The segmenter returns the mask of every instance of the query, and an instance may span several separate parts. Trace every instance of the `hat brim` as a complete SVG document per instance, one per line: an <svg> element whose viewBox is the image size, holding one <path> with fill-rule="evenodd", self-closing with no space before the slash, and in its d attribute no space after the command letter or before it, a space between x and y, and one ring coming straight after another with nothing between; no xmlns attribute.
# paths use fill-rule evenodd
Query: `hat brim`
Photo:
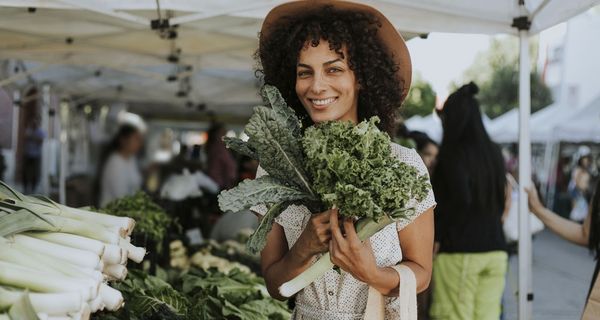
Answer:
<svg viewBox="0 0 600 320"><path fill-rule="evenodd" d="M332 6L336 9L340 10L365 12L373 16L379 21L380 25L377 35L386 47L395 63L398 67L396 74L400 84L401 96L402 102L407 97L410 88L412 75L412 66L409 52L405 42L401 35L387 18L379 11L371 6L347 1L333 0L301 0L288 2L275 7L268 13L263 22L260 35L260 46L268 38L272 30L276 29L282 18L295 16L301 13L305 14L312 11L321 10L325 6Z"/></svg>

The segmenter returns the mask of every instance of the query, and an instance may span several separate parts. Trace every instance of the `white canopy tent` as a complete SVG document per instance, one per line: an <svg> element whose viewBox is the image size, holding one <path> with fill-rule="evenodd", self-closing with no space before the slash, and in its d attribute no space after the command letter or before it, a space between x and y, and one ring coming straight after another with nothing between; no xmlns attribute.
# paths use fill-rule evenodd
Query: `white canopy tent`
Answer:
<svg viewBox="0 0 600 320"><path fill-rule="evenodd" d="M557 141L582 142L589 142L600 143L600 95L573 115L561 121L552 131L553 133L552 140Z"/></svg>
<svg viewBox="0 0 600 320"><path fill-rule="evenodd" d="M167 39L175 30L179 36L174 40L164 39L149 28L152 19L158 19L156 1L146 0L0 0L0 59L18 59L32 62L26 74L4 70L2 86L30 74L38 80L51 82L54 89L69 94L81 94L88 99L106 99L145 102L162 102L157 111L164 109L164 105L180 106L189 98L195 103L205 102L214 110L235 107L237 113L250 112L245 106L259 100L255 94L251 55L256 46L256 36L261 20L270 8L283 1L257 0L250 2L243 0L160 0L161 9L159 25L167 19L170 25L180 25L177 29L165 28L160 34ZM370 0L365 2L378 8L386 14L398 29L411 33L445 32L494 34L501 33L516 35L520 37L519 140L520 219L519 266L519 319L531 319L531 303L533 299L531 279L531 239L528 235L528 211L524 189L530 179L531 161L529 126L530 107L529 60L529 36L570 18L597 4L600 0L505 0L501 1L461 0L450 1L440 0ZM163 82L166 77L175 74L182 83L178 84ZM175 99L174 93L182 90L189 96L185 99ZM63 72L70 75L67 80L57 81L55 77L62 77ZM109 71L97 78L95 71L100 69ZM164 63L168 56L179 63ZM27 7L37 8L36 13L28 13Z"/></svg>

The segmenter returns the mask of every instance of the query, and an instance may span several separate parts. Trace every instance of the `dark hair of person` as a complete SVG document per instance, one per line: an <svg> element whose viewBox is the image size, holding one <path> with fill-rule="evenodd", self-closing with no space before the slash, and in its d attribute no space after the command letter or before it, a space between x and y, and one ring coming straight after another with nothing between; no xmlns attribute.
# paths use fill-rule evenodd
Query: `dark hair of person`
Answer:
<svg viewBox="0 0 600 320"><path fill-rule="evenodd" d="M588 246L594 255L596 259L600 259L600 179L598 179L595 188L594 194L591 200L590 205L590 209L591 221L590 226L589 241Z"/></svg>
<svg viewBox="0 0 600 320"><path fill-rule="evenodd" d="M132 125L128 124L122 124L119 128L109 143L105 145L100 154L99 162L97 168L96 173L96 177L94 183L94 194L96 197L95 201L95 205L98 205L100 200L99 198L101 191L101 186L100 186L105 165L111 155L115 152L121 149L123 145L123 141L131 136L140 132L138 128Z"/></svg>
<svg viewBox="0 0 600 320"><path fill-rule="evenodd" d="M479 87L471 82L450 95L440 113L443 126L443 138L438 157L438 164L433 176L433 185L434 191L441 190L446 193L444 198L451 199L453 210L452 214L464 217L472 212L481 212L501 215L504 209L505 195L506 174L504 161L499 147L491 140L484 127L478 102L475 97Z"/></svg>
<svg viewBox="0 0 600 320"><path fill-rule="evenodd" d="M583 167L583 162L585 158L586 160L586 158L590 161L591 161L591 157L588 155L584 155L586 156L582 156L578 159L577 164L577 166L585 169L588 169Z"/></svg>
<svg viewBox="0 0 600 320"><path fill-rule="evenodd" d="M222 141L223 136L218 133L222 132L225 128L222 123L213 123L207 132L207 136L206 147L207 149L211 149L213 145L214 145L220 141Z"/></svg>
<svg viewBox="0 0 600 320"><path fill-rule="evenodd" d="M438 145L435 141L430 138L426 133L418 131L411 131L408 135L409 139L410 138L414 140L416 145L416 149L418 152L422 152L427 146L431 144L437 147Z"/></svg>
<svg viewBox="0 0 600 320"><path fill-rule="evenodd" d="M346 48L349 68L354 72L359 85L358 108L358 121L377 115L380 119L379 128L392 136L395 123L395 114L401 103L400 79L395 75L398 67L386 47L376 35L381 24L374 16L361 12L341 10L330 6L324 6L322 10L312 10L308 13L282 18L276 29L270 32L268 38L262 42L255 55L260 66L256 70L257 75L262 76L264 83L278 88L286 102L294 109L305 127L312 125L312 121L297 96L295 89L297 64L301 50L308 45L317 47L322 39L328 41L330 49L335 51L340 57L344 57L343 49Z"/></svg>

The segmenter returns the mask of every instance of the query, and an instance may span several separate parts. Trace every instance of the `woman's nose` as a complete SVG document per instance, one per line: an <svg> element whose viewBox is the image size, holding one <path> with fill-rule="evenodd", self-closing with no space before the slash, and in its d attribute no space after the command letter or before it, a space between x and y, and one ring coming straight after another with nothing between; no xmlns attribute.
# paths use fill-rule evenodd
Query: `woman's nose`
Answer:
<svg viewBox="0 0 600 320"><path fill-rule="evenodd" d="M317 95L323 92L326 88L326 84L322 76L317 74L313 77L313 81L311 83L310 89L313 94Z"/></svg>

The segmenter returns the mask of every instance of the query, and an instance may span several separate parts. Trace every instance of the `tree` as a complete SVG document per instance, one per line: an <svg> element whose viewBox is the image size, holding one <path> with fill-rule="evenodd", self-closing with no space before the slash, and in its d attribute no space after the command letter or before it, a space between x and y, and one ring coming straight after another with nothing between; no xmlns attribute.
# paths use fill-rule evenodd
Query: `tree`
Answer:
<svg viewBox="0 0 600 320"><path fill-rule="evenodd" d="M426 116L432 113L433 109L435 108L436 98L436 94L430 84L422 79L420 76L416 76L411 86L411 89L400 110L400 114L405 120L415 115Z"/></svg>
<svg viewBox="0 0 600 320"><path fill-rule="evenodd" d="M494 38L488 51L479 54L474 63L463 75L463 82L473 81L479 86L480 90L478 97L483 112L487 114L490 118L494 118L518 106L519 71L518 66L518 44L516 38ZM535 66L537 51L536 41L532 41L532 47L530 51L533 56L531 60L533 64L530 78L531 90L531 111L535 112L551 104L553 100L551 91L543 82ZM460 87L454 83L455 88Z"/></svg>

